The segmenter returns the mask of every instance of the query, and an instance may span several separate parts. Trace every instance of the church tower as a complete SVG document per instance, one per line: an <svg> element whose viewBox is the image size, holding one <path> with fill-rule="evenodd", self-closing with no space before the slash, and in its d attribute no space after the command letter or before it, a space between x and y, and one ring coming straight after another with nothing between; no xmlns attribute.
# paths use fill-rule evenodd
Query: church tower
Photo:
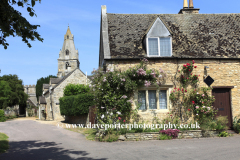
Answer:
<svg viewBox="0 0 240 160"><path fill-rule="evenodd" d="M70 30L69 25L66 33L64 36L64 42L62 48L59 53L58 66L58 71L57 76L60 78L66 75L70 72L79 67L80 62L79 61L78 50L75 49L74 41L74 37Z"/></svg>

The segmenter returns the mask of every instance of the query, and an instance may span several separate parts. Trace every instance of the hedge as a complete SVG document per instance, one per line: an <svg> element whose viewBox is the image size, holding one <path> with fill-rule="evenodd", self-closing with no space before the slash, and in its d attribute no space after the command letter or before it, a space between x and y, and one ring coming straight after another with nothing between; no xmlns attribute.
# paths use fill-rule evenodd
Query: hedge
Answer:
<svg viewBox="0 0 240 160"><path fill-rule="evenodd" d="M60 107L61 115L72 116L79 116L83 114L85 114L89 112L89 107L94 105L94 100L93 102L94 96L92 94L88 93L86 94L81 94L73 96L69 96L63 97L59 99L60 103Z"/></svg>
<svg viewBox="0 0 240 160"><path fill-rule="evenodd" d="M0 122L5 122L6 120L6 118L4 114L4 111L0 109Z"/></svg>

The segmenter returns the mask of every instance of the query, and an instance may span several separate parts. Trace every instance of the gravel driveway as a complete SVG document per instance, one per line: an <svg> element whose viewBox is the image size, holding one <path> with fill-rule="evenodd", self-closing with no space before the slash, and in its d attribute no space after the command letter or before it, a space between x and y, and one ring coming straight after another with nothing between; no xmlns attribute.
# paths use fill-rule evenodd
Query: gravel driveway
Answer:
<svg viewBox="0 0 240 160"><path fill-rule="evenodd" d="M0 132L6 133L9 137L10 149L5 153L0 155L0 160L55 160L96 159L152 159L172 159L170 160L179 159L185 160L192 159L204 159L208 160L211 159L224 160L228 159L235 160L240 160L240 136L238 135L226 138L213 138L191 139L181 139L160 141L160 140L129 142L118 142L110 143L89 141L81 134L64 129L56 127L52 121L51 124L45 124L32 120L23 119L21 120L15 120L4 122L0 122Z"/></svg>

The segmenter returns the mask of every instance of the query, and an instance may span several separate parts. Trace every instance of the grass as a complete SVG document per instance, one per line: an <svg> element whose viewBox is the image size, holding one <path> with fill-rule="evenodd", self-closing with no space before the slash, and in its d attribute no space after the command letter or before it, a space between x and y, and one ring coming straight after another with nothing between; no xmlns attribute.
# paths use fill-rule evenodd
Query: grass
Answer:
<svg viewBox="0 0 240 160"><path fill-rule="evenodd" d="M9 137L5 134L4 133L0 133L0 154L3 153L5 153L8 148L9 150L9 146L8 139Z"/></svg>
<svg viewBox="0 0 240 160"><path fill-rule="evenodd" d="M88 128L72 128L68 129L68 130L84 134L86 137L86 139L93 141L95 140L95 138L97 131L96 129Z"/></svg>

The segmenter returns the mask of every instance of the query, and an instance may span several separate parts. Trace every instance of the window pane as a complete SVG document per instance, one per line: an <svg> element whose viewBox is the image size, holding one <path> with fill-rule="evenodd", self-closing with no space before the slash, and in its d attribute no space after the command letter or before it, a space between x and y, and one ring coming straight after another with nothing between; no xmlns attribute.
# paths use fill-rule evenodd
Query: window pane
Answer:
<svg viewBox="0 0 240 160"><path fill-rule="evenodd" d="M159 101L160 109L167 109L167 97L166 90L160 90L159 95Z"/></svg>
<svg viewBox="0 0 240 160"><path fill-rule="evenodd" d="M148 38L148 45L149 49L148 52L149 50L149 55L159 55L158 52L158 38Z"/></svg>
<svg viewBox="0 0 240 160"><path fill-rule="evenodd" d="M149 109L157 109L156 100L156 91L154 90L150 90L148 91L149 105Z"/></svg>
<svg viewBox="0 0 240 160"><path fill-rule="evenodd" d="M160 56L171 56L171 44L170 37L166 37L168 38L160 38Z"/></svg>
<svg viewBox="0 0 240 160"><path fill-rule="evenodd" d="M146 108L146 93L145 92L147 91L139 91L138 94L138 101L140 105L139 111L140 110L145 110Z"/></svg>

